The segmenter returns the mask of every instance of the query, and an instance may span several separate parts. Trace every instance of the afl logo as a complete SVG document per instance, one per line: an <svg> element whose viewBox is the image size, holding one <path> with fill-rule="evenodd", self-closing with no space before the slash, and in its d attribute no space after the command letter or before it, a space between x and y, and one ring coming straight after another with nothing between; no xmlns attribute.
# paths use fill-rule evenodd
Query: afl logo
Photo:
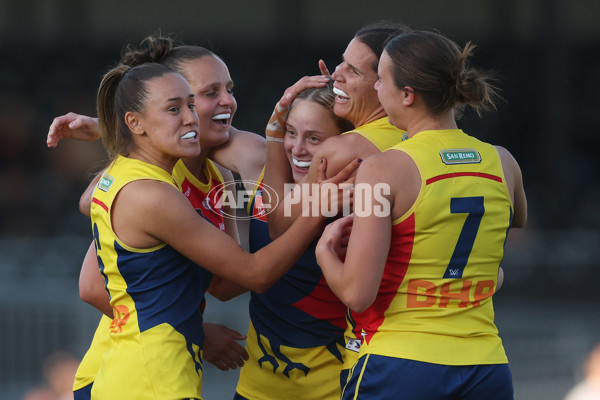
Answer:
<svg viewBox="0 0 600 400"><path fill-rule="evenodd" d="M224 218L236 218L242 220L247 220L257 218L262 219L271 212L274 211L279 201L279 195L270 187L261 182L245 180L223 183L212 188L207 195L208 198L219 199L214 208L209 209L216 214L218 209ZM252 202L261 201L259 207L254 207L248 212L249 207ZM266 191L270 196L270 201L265 203L263 195ZM243 189L245 187L254 187L255 191L250 191ZM241 189L237 187L237 183L241 184ZM240 215L237 211L246 211ZM254 196L255 192L257 195L256 199Z"/></svg>

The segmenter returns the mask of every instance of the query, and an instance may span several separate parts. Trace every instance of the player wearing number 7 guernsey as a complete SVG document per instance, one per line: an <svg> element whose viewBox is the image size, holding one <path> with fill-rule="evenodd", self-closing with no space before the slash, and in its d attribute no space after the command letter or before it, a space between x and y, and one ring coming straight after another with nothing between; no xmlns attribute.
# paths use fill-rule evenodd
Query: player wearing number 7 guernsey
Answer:
<svg viewBox="0 0 600 400"><path fill-rule="evenodd" d="M498 272L509 227L522 227L526 219L526 201L519 166L507 150L482 142L458 129L455 120L456 107L467 104L479 111L493 104L495 90L484 73L469 69L466 61L473 47L468 44L464 49L437 33L413 32L399 35L387 44L378 66L378 96L393 125L408 132L409 139L380 154L365 159L357 172L356 185L388 184L389 191L382 202L371 196L373 208L361 207L361 197L355 195L355 215L344 261L345 235L353 217L345 217L327 226L317 246L317 258L329 286L351 310L363 337L358 360L352 369L342 399L467 400L509 400L513 398L512 379L506 355L494 321L492 297L496 289Z"/></svg>

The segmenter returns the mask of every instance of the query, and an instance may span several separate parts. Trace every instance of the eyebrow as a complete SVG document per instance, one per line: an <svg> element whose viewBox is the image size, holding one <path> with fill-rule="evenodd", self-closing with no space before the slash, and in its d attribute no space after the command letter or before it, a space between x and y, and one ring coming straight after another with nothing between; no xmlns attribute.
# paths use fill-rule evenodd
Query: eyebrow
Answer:
<svg viewBox="0 0 600 400"><path fill-rule="evenodd" d="M326 132L317 130L308 130L303 133L310 135L315 135L320 136L326 134ZM287 127L296 130L296 128L291 124L287 123Z"/></svg>
<svg viewBox="0 0 600 400"><path fill-rule="evenodd" d="M229 87L233 87L234 85L234 83L231 79L223 84L219 81L209 83L201 87L200 86L200 90L212 89L212 88L220 86Z"/></svg>
<svg viewBox="0 0 600 400"><path fill-rule="evenodd" d="M174 98L170 98L166 100L165 99L165 103L174 101L178 101L182 100L182 97L172 97ZM187 99L192 98L192 100L195 96L194 94L190 94Z"/></svg>

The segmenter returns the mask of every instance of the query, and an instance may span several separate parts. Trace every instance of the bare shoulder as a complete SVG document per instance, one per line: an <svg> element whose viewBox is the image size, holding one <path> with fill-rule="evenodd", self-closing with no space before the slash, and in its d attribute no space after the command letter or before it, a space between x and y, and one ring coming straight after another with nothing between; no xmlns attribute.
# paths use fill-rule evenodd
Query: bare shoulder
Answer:
<svg viewBox="0 0 600 400"><path fill-rule="evenodd" d="M501 146L496 145L494 146L498 152L504 172L506 179L511 181L516 179L517 180L521 180L521 171L519 165L516 160L513 156L508 150Z"/></svg>
<svg viewBox="0 0 600 400"><path fill-rule="evenodd" d="M410 156L406 152L395 150L387 150L389 151L380 152L371 155L364 159L360 167L360 169L389 183L399 185L411 180L416 176L420 178L417 166ZM402 170L402 174L397 172Z"/></svg>
<svg viewBox="0 0 600 400"><path fill-rule="evenodd" d="M226 168L241 175L243 179L256 180L260 174L265 163L266 157L266 142L265 138L255 133L241 130L231 127L228 142L212 150L208 157Z"/></svg>
<svg viewBox="0 0 600 400"><path fill-rule="evenodd" d="M499 155L503 164L506 162L507 163L515 163L516 165L516 161L512 155L507 149L503 147L498 145L494 145L494 146L498 152Z"/></svg>
<svg viewBox="0 0 600 400"><path fill-rule="evenodd" d="M333 153L340 153L351 154L351 158L360 157L364 159L370 155L380 153L376 146L367 139L356 132L349 132L344 134L330 138L323 144L324 150Z"/></svg>
<svg viewBox="0 0 600 400"><path fill-rule="evenodd" d="M186 202L187 201L178 189L174 186L165 182L151 179L144 179L131 182L122 188L117 197L120 203L124 203L131 206L139 212L143 212L149 209L153 210L156 208L155 212L166 209L172 209L180 201ZM164 207L164 204L169 204L169 207Z"/></svg>
<svg viewBox="0 0 600 400"><path fill-rule="evenodd" d="M256 133L244 130L238 129L232 126L230 129L230 140L242 142L252 144L258 147L264 147L266 150L266 141L264 137Z"/></svg>
<svg viewBox="0 0 600 400"><path fill-rule="evenodd" d="M312 163L308 178L315 182L317 175L316 171L319 163L318 160L323 159L327 159L327 170L326 174L329 179L340 171L351 162L358 158L363 160L370 156L380 153L376 146L359 134L352 132L330 138L322 144L320 149L315 155L313 159L318 161ZM315 166L313 171L313 165Z"/></svg>
<svg viewBox="0 0 600 400"><path fill-rule="evenodd" d="M214 163L215 167L217 168L223 177L224 182L233 181L234 177L233 178L233 173L228 169L215 162Z"/></svg>

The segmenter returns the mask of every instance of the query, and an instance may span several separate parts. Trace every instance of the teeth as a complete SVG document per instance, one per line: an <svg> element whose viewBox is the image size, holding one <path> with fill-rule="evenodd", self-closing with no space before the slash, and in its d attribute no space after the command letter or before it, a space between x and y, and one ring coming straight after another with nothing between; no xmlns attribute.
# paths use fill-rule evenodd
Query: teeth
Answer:
<svg viewBox="0 0 600 400"><path fill-rule="evenodd" d="M192 131L191 131L180 137L183 139L188 139L195 138L196 136L196 132Z"/></svg>
<svg viewBox="0 0 600 400"><path fill-rule="evenodd" d="M334 87L333 86L333 91L336 95L348 98L350 97L343 91L338 88Z"/></svg>
<svg viewBox="0 0 600 400"><path fill-rule="evenodd" d="M219 114L212 117L213 120L225 120L230 118L231 114L229 113L221 113L223 114Z"/></svg>
<svg viewBox="0 0 600 400"><path fill-rule="evenodd" d="M311 161L300 161L292 157L292 160L295 166L302 168L306 168L310 167L311 163Z"/></svg>

